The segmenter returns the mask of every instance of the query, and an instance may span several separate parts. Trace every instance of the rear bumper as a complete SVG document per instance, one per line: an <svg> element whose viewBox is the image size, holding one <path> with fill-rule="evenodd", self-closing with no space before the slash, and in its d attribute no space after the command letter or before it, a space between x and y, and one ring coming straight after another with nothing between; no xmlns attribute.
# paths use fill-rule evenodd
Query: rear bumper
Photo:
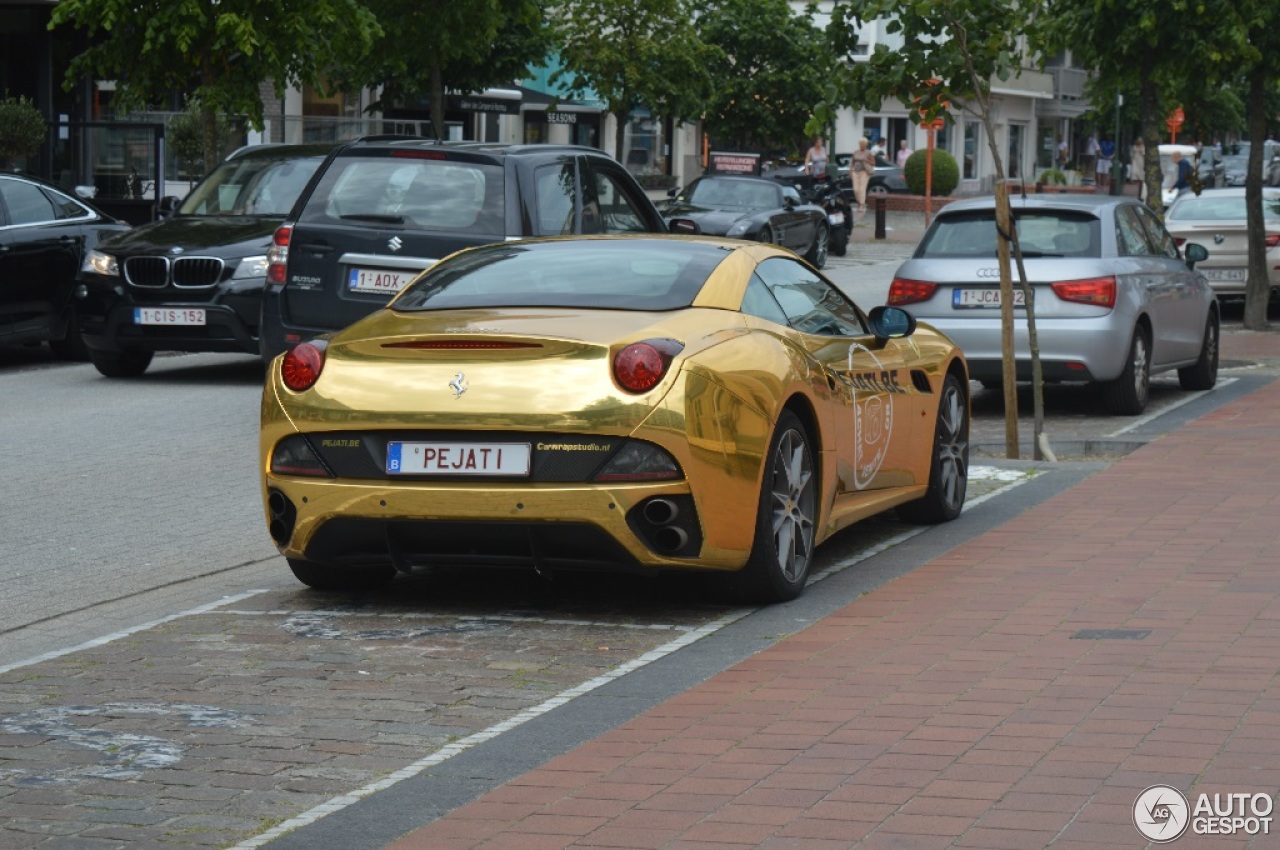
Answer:
<svg viewBox="0 0 1280 850"><path fill-rule="evenodd" d="M135 350L201 352L258 353L257 321L258 299L253 298L235 306L212 303L158 303L142 305L119 301L102 312L81 311L80 328L86 345L91 349L101 351ZM139 325L134 320L135 307L156 307L199 308L205 311L206 324L202 325Z"/></svg>
<svg viewBox="0 0 1280 850"><path fill-rule="evenodd" d="M1037 333L1043 374L1047 381L1107 381L1118 377L1124 368L1131 343L1132 326L1117 323L1115 313L1096 318L1050 319L1037 318ZM1003 362L1000 318L996 315L991 318L955 320L944 317L919 317L946 335L965 353L971 378L978 380L997 380L1001 379ZM1031 380L1031 359L1026 320L1017 318L1014 327L1014 348L1019 380Z"/></svg>

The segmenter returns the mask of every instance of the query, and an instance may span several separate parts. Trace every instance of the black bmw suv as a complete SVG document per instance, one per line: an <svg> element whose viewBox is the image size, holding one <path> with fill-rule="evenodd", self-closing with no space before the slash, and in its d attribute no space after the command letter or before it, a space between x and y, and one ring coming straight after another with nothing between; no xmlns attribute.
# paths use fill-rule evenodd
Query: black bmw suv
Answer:
<svg viewBox="0 0 1280 850"><path fill-rule="evenodd" d="M109 377L135 377L145 372L156 351L259 353L258 324L267 269L267 252L275 232L333 145L261 145L238 149L193 188L171 216L102 242L86 255L78 278L83 285L79 307L81 336L98 371Z"/></svg>
<svg viewBox="0 0 1280 850"><path fill-rule="evenodd" d="M371 136L348 144L332 153L277 234L271 253L261 321L262 356L268 361L296 343L341 329L383 306L416 275L450 253L469 247L522 237L623 232L668 232L663 218L632 175L605 153L595 148L557 145L509 145Z"/></svg>

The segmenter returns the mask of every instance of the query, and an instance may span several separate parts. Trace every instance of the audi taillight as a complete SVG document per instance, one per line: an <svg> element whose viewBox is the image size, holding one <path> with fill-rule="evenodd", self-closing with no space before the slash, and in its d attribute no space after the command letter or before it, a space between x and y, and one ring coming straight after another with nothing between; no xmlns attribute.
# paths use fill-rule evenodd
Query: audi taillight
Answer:
<svg viewBox="0 0 1280 850"><path fill-rule="evenodd" d="M629 345L617 352L613 361L614 376L619 385L630 392L639 393L645 392L657 385L666 374L674 357L683 349L683 344L671 339L650 339Z"/></svg>
<svg viewBox="0 0 1280 850"><path fill-rule="evenodd" d="M281 376L286 387L296 392L307 390L317 382L324 367L327 344L323 339L296 344L285 353L281 366Z"/></svg>
<svg viewBox="0 0 1280 850"><path fill-rule="evenodd" d="M1280 234L1269 234L1265 236L1265 243L1268 248L1273 248L1280 244Z"/></svg>
<svg viewBox="0 0 1280 850"><path fill-rule="evenodd" d="M279 227L273 235L273 243L267 252L267 279L270 284L284 284L286 279L286 268L288 256L288 248L291 238L292 226L287 224Z"/></svg>
<svg viewBox="0 0 1280 850"><path fill-rule="evenodd" d="M1116 299L1116 279L1112 276L1069 281L1055 282L1051 284L1053 291L1061 300L1107 307L1114 307Z"/></svg>
<svg viewBox="0 0 1280 850"><path fill-rule="evenodd" d="M1187 241L1186 237L1178 237L1174 236L1173 240L1175 244L1178 248L1182 248Z"/></svg>
<svg viewBox="0 0 1280 850"><path fill-rule="evenodd" d="M937 284L933 283L900 278L895 278L891 284L886 301L886 305L899 305L927 301L933 296L937 288Z"/></svg>

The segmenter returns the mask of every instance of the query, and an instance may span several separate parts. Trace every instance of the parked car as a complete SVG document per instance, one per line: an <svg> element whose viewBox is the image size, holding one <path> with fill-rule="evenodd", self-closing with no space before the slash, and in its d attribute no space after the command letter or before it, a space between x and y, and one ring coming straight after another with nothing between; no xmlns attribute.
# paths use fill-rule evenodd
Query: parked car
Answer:
<svg viewBox="0 0 1280 850"><path fill-rule="evenodd" d="M1268 138L1263 145L1262 170L1263 184L1267 186L1280 186L1280 142ZM1243 156L1247 159L1251 150L1251 144L1248 140L1226 144L1223 149L1225 154Z"/></svg>
<svg viewBox="0 0 1280 850"><path fill-rule="evenodd" d="M606 153L594 148L562 145L512 145L375 137L347 143L329 157L274 238L261 319L262 357L269 361L295 343L338 330L380 308L419 273L454 251L515 238L576 234L666 232L667 224L633 176Z"/></svg>
<svg viewBox="0 0 1280 850"><path fill-rule="evenodd" d="M1248 164L1246 156L1238 154L1224 156L1222 160L1224 169L1224 186L1231 187L1244 186L1246 181Z"/></svg>
<svg viewBox="0 0 1280 850"><path fill-rule="evenodd" d="M787 250L722 238L605 236L508 242L457 253L418 277L383 309L330 337L299 344L270 365L261 410L260 447L264 516L270 535L298 580L317 589L348 590L377 585L421 568L505 566L553 574L572 570L711 571L736 585L735 593L760 603L789 599L803 592L816 545L856 519L894 508L908 521L939 522L956 518L964 503L968 471L969 383L962 355L949 340L894 307L861 311L838 288Z"/></svg>
<svg viewBox="0 0 1280 850"><path fill-rule="evenodd" d="M1199 149L1198 172L1203 189L1218 188L1226 185L1225 165L1223 159L1223 155L1211 147L1206 146Z"/></svg>
<svg viewBox="0 0 1280 850"><path fill-rule="evenodd" d="M1245 189L1241 187L1216 190L1198 195L1187 195L1175 201L1165 214L1165 225L1179 246L1189 242L1199 242L1209 248L1209 257L1197 266L1220 298L1244 298L1248 267L1247 217L1245 201ZM1263 211L1265 231L1266 264L1272 296L1280 295L1280 188L1263 188Z"/></svg>
<svg viewBox="0 0 1280 850"><path fill-rule="evenodd" d="M1044 379L1055 382L1098 382L1105 405L1115 414L1136 415L1145 408L1151 374L1176 369L1183 388L1203 391L1215 385L1218 365L1219 311L1213 289L1195 265L1209 256L1204 246L1188 243L1181 252L1158 218L1137 199L1123 196L1032 195L1011 200L1034 307ZM1001 300L993 197L952 202L938 214L912 256L897 269L886 303L905 307L952 338L965 353L973 377L994 388L1002 382ZM1031 366L1021 288L1015 288L1015 346L1017 380L1031 379Z"/></svg>
<svg viewBox="0 0 1280 850"><path fill-rule="evenodd" d="M662 215L671 222L677 220L696 223L698 233L777 244L795 251L819 269L826 264L830 237L827 211L820 206L805 201L796 186L763 177L710 175L697 178L682 190L670 190L671 198L662 210Z"/></svg>
<svg viewBox="0 0 1280 850"><path fill-rule="evenodd" d="M78 305L74 295L77 272L86 253L103 240L129 229L129 225L110 217L82 199L76 198L50 183L25 174L0 173L0 345L48 343L58 358L74 360L86 360L88 355L78 329Z"/></svg>
<svg viewBox="0 0 1280 850"><path fill-rule="evenodd" d="M872 174L868 182L867 190L868 196L894 193L909 193L910 190L904 176L904 168L877 154ZM835 154L842 186L852 194L851 179L848 175L852 154Z"/></svg>
<svg viewBox="0 0 1280 850"><path fill-rule="evenodd" d="M140 227L102 243L86 257L79 278L86 287L81 305L81 329L96 369L108 377L135 377L144 373L157 351L258 353L261 301L266 282L267 255L274 234L333 145L262 145L238 149L195 186L169 217Z"/></svg>

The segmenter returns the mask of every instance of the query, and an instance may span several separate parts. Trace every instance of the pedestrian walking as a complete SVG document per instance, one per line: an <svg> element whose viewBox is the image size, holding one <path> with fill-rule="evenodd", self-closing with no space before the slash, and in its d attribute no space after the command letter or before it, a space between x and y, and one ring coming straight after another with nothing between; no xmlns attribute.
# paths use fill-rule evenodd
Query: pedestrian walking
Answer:
<svg viewBox="0 0 1280 850"><path fill-rule="evenodd" d="M869 148L869 140L865 137L858 140L858 149L851 154L850 169L850 175L859 212L864 214L866 210L866 197L868 184L875 165L875 156Z"/></svg>
<svg viewBox="0 0 1280 850"><path fill-rule="evenodd" d="M804 163L805 169L808 174L816 177L825 175L828 158L828 154L823 136L814 137L813 143L806 153Z"/></svg>

